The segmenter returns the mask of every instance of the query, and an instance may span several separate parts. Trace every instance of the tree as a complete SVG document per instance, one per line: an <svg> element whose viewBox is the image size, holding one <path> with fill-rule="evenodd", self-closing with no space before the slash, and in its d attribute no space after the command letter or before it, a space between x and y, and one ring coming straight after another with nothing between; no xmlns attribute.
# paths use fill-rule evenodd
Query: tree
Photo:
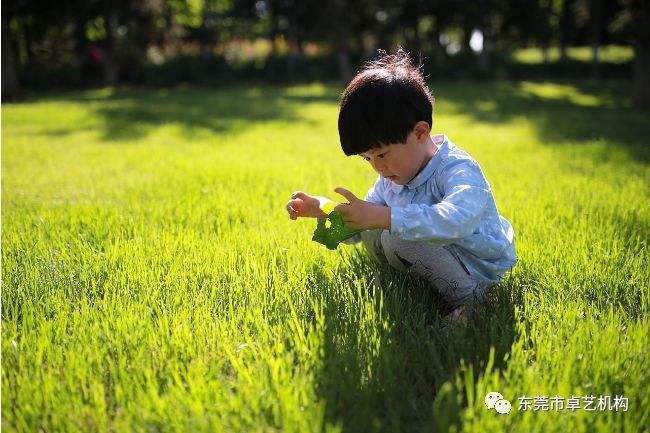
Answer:
<svg viewBox="0 0 650 433"><path fill-rule="evenodd" d="M561 62L566 62L567 58L567 49L572 39L575 32L575 25L573 12L575 5L575 0L561 0L561 7L558 26L559 37L560 59Z"/></svg>
<svg viewBox="0 0 650 433"><path fill-rule="evenodd" d="M592 52L592 73L596 78L599 74L600 54L600 48L602 35L604 28L604 4L603 0L590 0L589 5L589 41Z"/></svg>
<svg viewBox="0 0 650 433"><path fill-rule="evenodd" d="M2 16L2 97L12 99L18 93L18 83L16 75L16 65L13 48L13 42L12 33L9 27L9 19L7 15L3 13Z"/></svg>
<svg viewBox="0 0 650 433"><path fill-rule="evenodd" d="M631 35L631 41L634 47L633 76L632 96L635 106L645 109L650 109L650 6L647 0L623 0L621 3L623 7L612 24L611 27L614 32L629 32Z"/></svg>

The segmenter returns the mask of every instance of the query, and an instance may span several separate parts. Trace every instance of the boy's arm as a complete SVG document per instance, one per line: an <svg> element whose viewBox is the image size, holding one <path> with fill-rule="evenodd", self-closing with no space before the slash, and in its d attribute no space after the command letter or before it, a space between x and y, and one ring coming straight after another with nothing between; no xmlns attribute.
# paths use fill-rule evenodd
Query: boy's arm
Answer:
<svg viewBox="0 0 650 433"><path fill-rule="evenodd" d="M433 205L419 204L410 204L404 207L391 207L391 234L406 240L421 241L427 241L443 245L471 234L478 224L491 194L490 189L478 165L472 160L456 161L444 168L440 176L444 196L441 202Z"/></svg>

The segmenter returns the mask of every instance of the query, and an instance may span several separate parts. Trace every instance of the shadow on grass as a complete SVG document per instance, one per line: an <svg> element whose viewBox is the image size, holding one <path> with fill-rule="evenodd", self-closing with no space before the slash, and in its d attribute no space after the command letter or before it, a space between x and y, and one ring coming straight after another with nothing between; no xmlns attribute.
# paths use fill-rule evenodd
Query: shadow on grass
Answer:
<svg viewBox="0 0 650 433"><path fill-rule="evenodd" d="M624 149L632 159L647 164L650 160L650 150L647 143L650 138L650 113L633 108L628 97L630 90L624 82L587 82L552 82L545 89L545 83L516 83L502 82L492 83L470 82L461 85L431 84L434 91L453 111L470 116L478 121L496 124L503 124L516 118L524 118L532 124L545 145L557 145L590 143L596 140L604 140L611 146ZM592 155L604 163L610 157L607 152Z"/></svg>
<svg viewBox="0 0 650 433"><path fill-rule="evenodd" d="M628 84L618 81L553 82L549 83L505 82L485 82L467 81L458 83L442 82L429 84L442 106L443 113L456 112L470 116L478 121L500 125L517 118L524 118L534 126L544 144L555 145L589 143L601 139L606 140L609 145L625 149L633 160L649 163L650 157L647 141L650 136L650 114L635 109L630 105ZM221 133L239 132L252 123L279 120L292 124L298 122L314 122L301 115L300 111L304 104L319 103L337 104L341 88L334 85L321 86L318 91L307 88L266 85L238 85L225 88L138 89L132 90L99 91L42 97L37 100L87 103L89 111L100 118L102 138L110 143L141 138L157 128L169 124L178 125L189 140L202 131ZM47 131L48 135L61 136L90 128L83 124L67 124ZM607 152L601 152L593 157L606 161L609 157Z"/></svg>
<svg viewBox="0 0 650 433"><path fill-rule="evenodd" d="M339 95L334 88L326 88L319 94L315 95L309 91L302 92L276 86L238 87L224 89L209 89L193 88L168 90L164 89L152 90L118 90L108 93L100 91L41 98L38 100L54 102L61 101L86 104L93 116L98 116L101 123L102 139L109 142L115 142L140 139L159 127L171 124L178 125L186 137L191 138L201 131L216 133L231 133L243 130L252 123L279 120L289 123L302 122L314 122L300 115L300 109L303 104L317 103L321 102L336 103ZM47 135L60 137L87 129L88 125L76 124L67 124L62 126L48 130Z"/></svg>
<svg viewBox="0 0 650 433"><path fill-rule="evenodd" d="M340 424L344 432L395 431L448 431L451 425L459 425L462 408L465 404L465 391L457 387L456 378L469 368L476 372L484 371L489 361L490 351L494 347L494 368L505 368L505 357L516 337L512 302L504 287L494 288L488 311L479 311L472 315L468 328L456 328L446 337L441 330L444 307L432 289L422 282L411 279L391 270L383 270L375 274L376 283L369 281L375 267L366 255L357 254L349 257L346 265L333 280L315 267L310 276L316 286L325 287L326 293L321 293L326 319L325 344L322 369L317 379L319 396L326 402L326 418L330 423ZM367 310L369 304L373 306L371 311ZM444 392L438 392L444 384Z"/></svg>

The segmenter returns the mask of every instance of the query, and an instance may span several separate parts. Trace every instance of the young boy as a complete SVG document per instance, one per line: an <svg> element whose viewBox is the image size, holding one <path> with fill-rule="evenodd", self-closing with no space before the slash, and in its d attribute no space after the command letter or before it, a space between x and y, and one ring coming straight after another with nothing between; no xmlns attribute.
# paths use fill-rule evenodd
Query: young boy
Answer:
<svg viewBox="0 0 650 433"><path fill-rule="evenodd" d="M354 77L341 96L338 126L342 149L346 155L360 154L380 176L362 201L344 187L334 189L349 201L334 208L341 213L347 225L364 231L345 243L362 241L374 260L426 279L453 308L452 320L463 318L466 305L483 298L489 287L500 281L506 271L513 267L516 261L513 229L507 220L499 215L490 187L477 162L443 135L430 136L434 100L418 68L413 67L407 54L400 50L396 55L385 55L368 65ZM319 199L302 192L295 192L286 207L291 219L302 217L327 217L319 208Z"/></svg>

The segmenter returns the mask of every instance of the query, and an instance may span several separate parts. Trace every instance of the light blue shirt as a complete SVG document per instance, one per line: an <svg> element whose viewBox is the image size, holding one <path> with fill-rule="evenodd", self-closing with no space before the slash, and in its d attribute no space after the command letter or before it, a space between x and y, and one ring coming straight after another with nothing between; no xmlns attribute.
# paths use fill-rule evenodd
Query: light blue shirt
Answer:
<svg viewBox="0 0 650 433"><path fill-rule="evenodd" d="M507 220L499 214L490 187L477 162L464 151L454 145L446 136L433 136L434 142L442 141L437 151L421 171L405 185L398 185L380 176L365 197L367 201L391 207L391 234L407 241L422 241L437 245L445 245L456 253L471 275L481 283L488 285L499 282L506 271L514 266L516 259L513 228ZM357 236L345 243L359 242L361 236Z"/></svg>

